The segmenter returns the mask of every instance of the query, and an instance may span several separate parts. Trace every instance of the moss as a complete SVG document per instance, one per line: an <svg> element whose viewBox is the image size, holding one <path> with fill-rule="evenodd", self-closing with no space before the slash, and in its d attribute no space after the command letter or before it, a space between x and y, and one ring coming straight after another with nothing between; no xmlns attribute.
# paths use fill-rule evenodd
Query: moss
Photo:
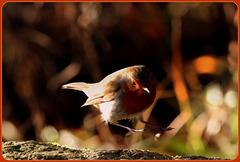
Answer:
<svg viewBox="0 0 240 162"><path fill-rule="evenodd" d="M55 144L49 143L40 142L32 141L28 141L16 142L12 141L10 142L3 142L2 149L3 157L8 160L193 160L220 160L222 159L213 157L193 156L177 156L173 157L166 155L158 153L145 150L128 149L108 150L98 150L84 149L86 148L80 149L74 149L54 143Z"/></svg>

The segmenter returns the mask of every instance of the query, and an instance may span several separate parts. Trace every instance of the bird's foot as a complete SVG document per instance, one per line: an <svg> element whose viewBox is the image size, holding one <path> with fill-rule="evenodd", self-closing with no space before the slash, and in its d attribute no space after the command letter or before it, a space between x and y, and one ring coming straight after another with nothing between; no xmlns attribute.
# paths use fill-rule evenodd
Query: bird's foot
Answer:
<svg viewBox="0 0 240 162"><path fill-rule="evenodd" d="M142 132L145 130L143 129L135 129L125 126L122 125L117 123L112 123L110 124L114 125L127 129L131 135L132 134L138 132Z"/></svg>
<svg viewBox="0 0 240 162"><path fill-rule="evenodd" d="M166 128L159 125L156 125L143 120L141 117L140 121L145 124L151 127L153 127L153 129L157 132L159 133L157 134L162 134L167 131L169 131L175 128L169 127Z"/></svg>
<svg viewBox="0 0 240 162"><path fill-rule="evenodd" d="M175 128L169 127L165 128L160 126L156 126L160 129L160 132L170 131L171 130Z"/></svg>

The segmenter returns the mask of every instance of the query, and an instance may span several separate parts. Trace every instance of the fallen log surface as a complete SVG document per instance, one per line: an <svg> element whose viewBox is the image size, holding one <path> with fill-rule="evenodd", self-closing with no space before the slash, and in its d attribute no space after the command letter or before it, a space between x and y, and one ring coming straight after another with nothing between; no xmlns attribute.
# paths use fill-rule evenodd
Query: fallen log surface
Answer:
<svg viewBox="0 0 240 162"><path fill-rule="evenodd" d="M174 157L146 150L132 149L127 149L105 150L81 149L77 149L71 148L57 144L53 143L40 142L32 141L23 141L19 142L13 141L7 142L2 142L2 155L5 159L10 160L226 160L228 159L223 159L216 157L194 156L176 156Z"/></svg>

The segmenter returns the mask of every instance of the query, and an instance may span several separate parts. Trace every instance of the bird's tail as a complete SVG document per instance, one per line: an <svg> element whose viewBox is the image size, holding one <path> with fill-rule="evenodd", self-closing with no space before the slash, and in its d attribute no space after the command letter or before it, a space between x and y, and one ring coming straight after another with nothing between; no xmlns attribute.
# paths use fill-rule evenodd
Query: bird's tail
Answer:
<svg viewBox="0 0 240 162"><path fill-rule="evenodd" d="M82 91L86 92L84 91L89 88L89 84L88 84L84 82L73 82L75 83L71 83L63 85L62 84L62 89L70 89L75 90Z"/></svg>
<svg viewBox="0 0 240 162"><path fill-rule="evenodd" d="M101 99L102 101L102 96L101 98L99 97L92 98L96 91L96 86L97 84L95 83L91 84L83 82L73 82L75 83L71 83L63 85L62 84L62 89L70 89L75 90L82 91L89 97L85 104L81 106L81 107L89 105L91 105L97 101L100 102Z"/></svg>

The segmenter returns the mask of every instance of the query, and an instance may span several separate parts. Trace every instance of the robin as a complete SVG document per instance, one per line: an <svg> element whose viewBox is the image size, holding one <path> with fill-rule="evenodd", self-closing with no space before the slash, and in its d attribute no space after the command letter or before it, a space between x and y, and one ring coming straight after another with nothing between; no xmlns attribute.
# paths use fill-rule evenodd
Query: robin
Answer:
<svg viewBox="0 0 240 162"><path fill-rule="evenodd" d="M146 66L142 65L136 65L119 70L105 77L104 79L97 83L92 83L78 82L66 84L61 87L64 89L70 89L82 91L89 97L86 101L82 106L92 105L100 110L102 119L106 122L126 129L133 133L139 131L143 131L143 129L135 129L124 126L116 122L122 119L126 119L139 118L141 122L159 128L160 132L171 130L173 128L164 128L160 126L156 126L143 120L141 114L153 103L156 93L157 81L155 77Z"/></svg>

